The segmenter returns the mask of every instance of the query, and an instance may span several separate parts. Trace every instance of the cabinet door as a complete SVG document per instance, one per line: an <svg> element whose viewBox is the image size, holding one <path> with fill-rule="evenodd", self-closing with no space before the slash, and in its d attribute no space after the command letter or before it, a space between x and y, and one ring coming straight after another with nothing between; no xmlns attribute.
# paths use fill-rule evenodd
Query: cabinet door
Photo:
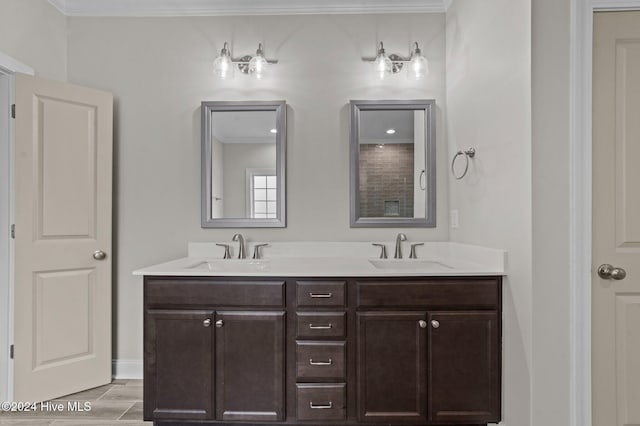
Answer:
<svg viewBox="0 0 640 426"><path fill-rule="evenodd" d="M265 312L217 312L216 321L216 420L275 421L284 419L284 324L285 312Z"/></svg>
<svg viewBox="0 0 640 426"><path fill-rule="evenodd" d="M398 422L402 421L421 422L426 421L425 407L426 403L425 385L426 363L426 329L421 327L426 325L426 312L366 312L358 314L358 330L357 334L358 344L358 388L357 393L359 421Z"/></svg>
<svg viewBox="0 0 640 426"><path fill-rule="evenodd" d="M500 419L500 369L501 359L500 326L497 312L444 312L430 313L428 318L429 340L429 368L428 372L429 418L433 422L478 423L497 423Z"/></svg>
<svg viewBox="0 0 640 426"><path fill-rule="evenodd" d="M144 414L145 420L160 419L213 419L212 369L213 337L213 311L149 310L145 319L145 377Z"/></svg>

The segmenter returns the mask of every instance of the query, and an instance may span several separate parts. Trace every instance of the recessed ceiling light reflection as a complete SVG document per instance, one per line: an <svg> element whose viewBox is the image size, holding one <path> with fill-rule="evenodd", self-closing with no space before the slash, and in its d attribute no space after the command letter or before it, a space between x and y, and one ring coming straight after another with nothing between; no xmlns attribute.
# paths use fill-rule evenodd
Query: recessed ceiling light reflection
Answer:
<svg viewBox="0 0 640 426"><path fill-rule="evenodd" d="M274 128L270 130L270 133L275 134L277 133L277 129Z"/></svg>
<svg viewBox="0 0 640 426"><path fill-rule="evenodd" d="M386 133L392 135L390 134L395 134L396 132L396 130L392 128L391 128L387 130L386 129Z"/></svg>

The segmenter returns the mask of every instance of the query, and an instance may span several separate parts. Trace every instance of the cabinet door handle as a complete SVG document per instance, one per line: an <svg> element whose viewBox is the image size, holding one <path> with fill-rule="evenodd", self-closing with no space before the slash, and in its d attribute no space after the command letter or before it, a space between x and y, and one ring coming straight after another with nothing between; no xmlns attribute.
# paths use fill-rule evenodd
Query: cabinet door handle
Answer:
<svg viewBox="0 0 640 426"><path fill-rule="evenodd" d="M427 324L426 321L422 320L419 320L418 323L420 328L426 328Z"/></svg>
<svg viewBox="0 0 640 426"><path fill-rule="evenodd" d="M334 295L330 292L328 293L309 293L310 297L313 298L330 298Z"/></svg>
<svg viewBox="0 0 640 426"><path fill-rule="evenodd" d="M203 321L203 326L205 327L209 327L211 324L211 319L208 318Z"/></svg>
<svg viewBox="0 0 640 426"><path fill-rule="evenodd" d="M223 324L223 320L217 320L215 324L216 327L219 328L223 327L224 323Z"/></svg>
<svg viewBox="0 0 640 426"><path fill-rule="evenodd" d="M332 324L330 323L327 325L317 325L309 324L309 328L313 330L323 330L332 329Z"/></svg>
<svg viewBox="0 0 640 426"><path fill-rule="evenodd" d="M327 361L313 361L313 359L310 359L309 361L310 365L317 366L327 366L332 365L332 360L331 358Z"/></svg>
<svg viewBox="0 0 640 426"><path fill-rule="evenodd" d="M332 402L330 402L327 404L321 404L317 405L312 402L310 402L310 408L313 409L331 409L333 406Z"/></svg>
<svg viewBox="0 0 640 426"><path fill-rule="evenodd" d="M440 325L439 321L435 320L433 320L432 319L431 324L434 329L436 329L440 327Z"/></svg>

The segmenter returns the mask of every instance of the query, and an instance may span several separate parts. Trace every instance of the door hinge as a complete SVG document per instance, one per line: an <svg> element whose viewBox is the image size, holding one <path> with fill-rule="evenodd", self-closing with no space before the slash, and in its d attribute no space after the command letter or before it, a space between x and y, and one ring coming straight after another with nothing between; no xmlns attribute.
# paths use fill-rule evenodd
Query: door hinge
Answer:
<svg viewBox="0 0 640 426"><path fill-rule="evenodd" d="M11 227L10 232L12 240L13 239L15 239L15 224L12 224Z"/></svg>
<svg viewBox="0 0 640 426"><path fill-rule="evenodd" d="M12 345L14 344L10 345L10 359L14 359L14 345Z"/></svg>
<svg viewBox="0 0 640 426"><path fill-rule="evenodd" d="M14 120L16 117L16 104L12 104L11 107L11 116Z"/></svg>

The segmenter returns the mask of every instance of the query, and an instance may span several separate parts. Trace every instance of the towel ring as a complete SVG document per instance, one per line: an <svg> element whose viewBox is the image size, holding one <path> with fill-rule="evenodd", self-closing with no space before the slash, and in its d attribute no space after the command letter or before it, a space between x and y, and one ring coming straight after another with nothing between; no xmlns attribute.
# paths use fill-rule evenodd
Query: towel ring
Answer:
<svg viewBox="0 0 640 426"><path fill-rule="evenodd" d="M474 158L475 154L475 149L472 147L464 151L460 150L454 156L451 163L451 171L454 177L458 180L462 179L466 175L468 171L469 163L469 158ZM466 159L464 171L458 176L455 172L454 166L456 161L458 157L464 155L465 161Z"/></svg>

